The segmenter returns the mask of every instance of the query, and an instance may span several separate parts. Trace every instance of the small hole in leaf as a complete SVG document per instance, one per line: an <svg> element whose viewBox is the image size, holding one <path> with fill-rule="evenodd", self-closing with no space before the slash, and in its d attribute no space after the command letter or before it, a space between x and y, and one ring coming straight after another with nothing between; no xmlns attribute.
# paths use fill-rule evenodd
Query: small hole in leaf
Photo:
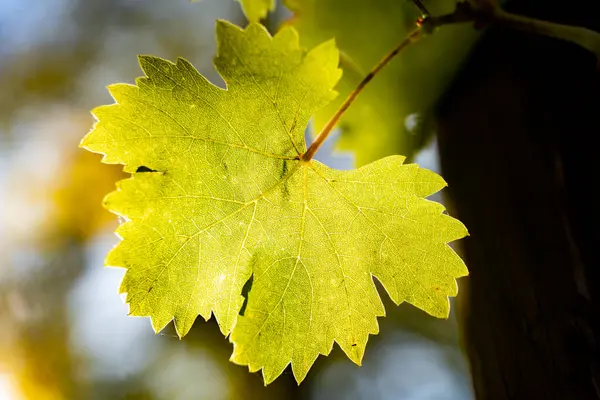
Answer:
<svg viewBox="0 0 600 400"><path fill-rule="evenodd" d="M157 171L149 168L145 166L140 166L136 169L136 173L154 172L158 172Z"/></svg>

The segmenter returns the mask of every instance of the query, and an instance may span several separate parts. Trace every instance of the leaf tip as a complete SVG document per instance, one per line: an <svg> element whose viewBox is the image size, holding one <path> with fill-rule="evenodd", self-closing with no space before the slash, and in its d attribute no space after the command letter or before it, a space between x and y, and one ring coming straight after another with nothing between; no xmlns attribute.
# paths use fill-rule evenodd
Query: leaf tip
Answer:
<svg viewBox="0 0 600 400"><path fill-rule="evenodd" d="M229 33L237 33L239 34L244 32L244 29L234 24L229 21L222 19L216 19L216 33L217 39L220 43L220 38L225 36Z"/></svg>
<svg viewBox="0 0 600 400"><path fill-rule="evenodd" d="M121 181L120 181L116 183L117 189L117 190L110 192L104 196L102 200L102 204L107 210L111 210L111 203L115 196L119 196L118 195L120 189Z"/></svg>
<svg viewBox="0 0 600 400"><path fill-rule="evenodd" d="M178 338L180 340L189 333L193 324L193 319L190 324L189 321L183 320L179 317L174 317L173 319L175 331Z"/></svg>
<svg viewBox="0 0 600 400"><path fill-rule="evenodd" d="M137 55L137 57L138 63L140 67L146 74L147 76L146 69L150 64L153 58L153 57L149 55L145 55L141 54L142 55ZM109 91L111 90L109 86Z"/></svg>
<svg viewBox="0 0 600 400"><path fill-rule="evenodd" d="M87 135L85 135L80 141L78 145L79 148L82 148L87 150L86 146L89 139L87 139L89 134Z"/></svg>
<svg viewBox="0 0 600 400"><path fill-rule="evenodd" d="M277 373L278 372L273 372L267 371L267 367L263 365L262 369L262 373L263 381L265 387L270 384L281 375L287 366Z"/></svg>
<svg viewBox="0 0 600 400"><path fill-rule="evenodd" d="M296 374L295 370L294 372L293 370L294 378L294 379L299 387L302 382L303 382L306 376L308 371L302 374Z"/></svg>
<svg viewBox="0 0 600 400"><path fill-rule="evenodd" d="M138 61L140 64L144 62L148 62L154 58L157 58L155 57L150 55L142 54L138 54L137 57Z"/></svg>
<svg viewBox="0 0 600 400"><path fill-rule="evenodd" d="M138 55L138 62L141 68L145 75L150 79L152 75L156 75L157 70L163 70L174 64L169 61L159 57L148 55ZM144 79L143 77L136 79L136 85L140 88L140 79L143 81ZM123 84L118 84L119 86L123 86ZM114 96L113 92L110 93Z"/></svg>
<svg viewBox="0 0 600 400"><path fill-rule="evenodd" d="M139 315L142 316L149 316L150 318L151 324L153 329L156 334L159 334L173 319L172 317L169 319L160 318L156 315Z"/></svg>

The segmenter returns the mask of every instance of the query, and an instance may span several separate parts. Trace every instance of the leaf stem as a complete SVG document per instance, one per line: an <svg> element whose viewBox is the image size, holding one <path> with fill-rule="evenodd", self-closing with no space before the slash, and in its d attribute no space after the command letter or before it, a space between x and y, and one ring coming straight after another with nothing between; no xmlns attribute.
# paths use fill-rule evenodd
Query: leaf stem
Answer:
<svg viewBox="0 0 600 400"><path fill-rule="evenodd" d="M445 25L468 22L474 22L476 27L495 26L516 30L532 34L541 35L569 41L592 52L600 59L600 33L586 28L561 24L509 13L501 9L498 0L464 0L456 4L456 9L452 13L439 16L431 16L427 15L417 20L417 29L414 30L376 65L374 69L369 73L349 95L325 126L304 154L300 155L300 160L306 162L311 160L333 129L341 117L376 74L404 49L428 34L432 33L438 28ZM417 6L422 7L421 1L416 1Z"/></svg>
<svg viewBox="0 0 600 400"><path fill-rule="evenodd" d="M398 54L404 49L414 42L418 41L422 37L421 26L414 30L390 52L386 55L383 58L349 95L325 126L308 149L299 159L306 162L311 160L335 126L341 117L367 85L383 67L384 67Z"/></svg>

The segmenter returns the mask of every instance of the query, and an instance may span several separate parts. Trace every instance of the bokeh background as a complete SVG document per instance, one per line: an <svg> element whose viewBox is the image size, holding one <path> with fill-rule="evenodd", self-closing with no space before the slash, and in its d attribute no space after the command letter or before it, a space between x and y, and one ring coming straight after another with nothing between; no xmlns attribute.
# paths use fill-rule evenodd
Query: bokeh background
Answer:
<svg viewBox="0 0 600 400"><path fill-rule="evenodd" d="M238 3L228 0L207 0L192 4L185 0L0 0L0 400L119 399L411 399L472 399L466 360L460 349L458 326L454 311L449 320L437 320L408 305L394 306L382 290L388 316L380 320L381 333L371 339L361 368L351 363L336 346L329 357L320 357L300 388L289 371L265 389L260 374L249 374L247 369L228 362L232 347L220 333L214 321L198 321L188 336L179 341L171 326L155 336L148 319L127 317L127 307L116 292L124 270L102 267L105 253L118 242L113 232L119 221L101 207L101 198L114 188L115 181L126 177L119 166L100 164L101 157L79 149L77 144L93 125L90 109L113 101L104 87L114 82L133 82L141 73L135 55L152 54L172 60L179 56L189 59L201 73L217 83L221 81L211 64L215 50L214 19L223 18L244 26L245 20ZM334 168L352 168L356 162L353 153L332 151L339 134L334 136L317 157ZM435 142L423 142L428 144L414 157L425 167L438 171ZM282 6L266 23L273 31L291 16ZM413 131L423 122L420 114L400 115L406 131Z"/></svg>

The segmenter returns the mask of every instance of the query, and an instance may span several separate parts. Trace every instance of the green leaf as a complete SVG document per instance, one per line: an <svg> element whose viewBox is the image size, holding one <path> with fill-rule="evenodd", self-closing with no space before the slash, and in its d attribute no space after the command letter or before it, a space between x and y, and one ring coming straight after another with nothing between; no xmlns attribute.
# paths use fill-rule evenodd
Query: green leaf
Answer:
<svg viewBox="0 0 600 400"><path fill-rule="evenodd" d="M306 53L299 46L296 30L287 27L272 38L260 24L251 24L245 31L223 21L217 23L218 53L214 63L227 85L227 91L212 85L183 58L174 64L156 57L140 57L140 63L147 77L137 79L136 85L116 84L109 88L117 103L93 110L99 121L81 143L86 149L104 154L104 163L122 163L133 178L119 182L117 191L106 197L106 207L128 220L117 230L123 241L107 256L106 265L128 268L120 290L127 295L131 315L151 317L154 329L159 332L173 319L179 336L186 335L198 314L208 320L214 313L222 332L235 344L231 361L248 366L251 372L262 369L266 384L276 379L290 362L297 381L302 381L318 355L330 353L334 340L356 364L361 362L369 334L378 333L377 317L385 313L372 277L378 278L396 304L406 301L439 318L449 315L448 296L457 295L456 278L468 274L464 264L447 243L467 235L464 225L444 213L442 205L423 199L446 185L441 177L416 165L403 165L403 156L388 157L353 171L336 171L316 161L302 162L299 157L306 149L303 132L311 116L335 97L334 87L340 77L337 49L331 40Z"/></svg>
<svg viewBox="0 0 600 400"><path fill-rule="evenodd" d="M262 19L266 18L268 12L275 10L275 0L238 0L242 5L242 7L249 21L256 22Z"/></svg>
<svg viewBox="0 0 600 400"><path fill-rule="evenodd" d="M377 75L342 118L339 124L343 132L338 147L354 151L359 166L390 154L403 154L411 157L427 139L427 135L432 129L407 129L405 122L407 115L418 113L423 124L428 124L431 110L467 53L476 36L474 29L467 24L442 27L440 32L425 39L403 52ZM342 66L344 70L344 78L337 87L341 97L316 114L314 128L317 133L335 112L343 99L377 63L386 54L390 51L411 31L416 28L415 22L420 15L418 9L409 0L380 0L376 2L361 0L285 0L286 5L296 13L290 22L299 32L303 46L309 47L333 37L342 52ZM432 0L425 3L435 16L453 12L456 1Z"/></svg>
<svg viewBox="0 0 600 400"><path fill-rule="evenodd" d="M269 11L273 11L276 5L275 0L236 0L241 3L241 5L247 18L251 22L257 22L266 17ZM193 2L197 2L201 0L191 0Z"/></svg>

